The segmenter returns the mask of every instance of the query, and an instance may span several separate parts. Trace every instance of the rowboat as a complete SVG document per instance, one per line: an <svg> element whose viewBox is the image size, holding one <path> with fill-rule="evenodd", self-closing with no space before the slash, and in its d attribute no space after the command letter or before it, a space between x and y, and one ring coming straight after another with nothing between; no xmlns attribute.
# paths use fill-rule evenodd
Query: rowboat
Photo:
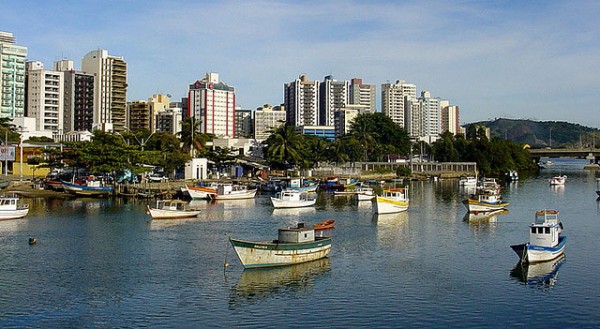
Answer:
<svg viewBox="0 0 600 329"><path fill-rule="evenodd" d="M113 186L105 186L102 182L98 181L88 181L83 184L79 184L62 181L63 189L67 192L71 194L83 196L104 196L110 194L113 190Z"/></svg>
<svg viewBox="0 0 600 329"><path fill-rule="evenodd" d="M552 260L560 256L564 253L567 237L561 235L563 227L562 222L558 219L559 211L555 210L540 210L535 213L535 220L530 226L530 242L516 245L510 245L520 258L521 262L528 263L532 263Z"/></svg>
<svg viewBox="0 0 600 329"><path fill-rule="evenodd" d="M19 203L19 197L15 195L5 196L0 196L0 220L7 219L15 219L25 217L28 213L29 209L29 205L25 204Z"/></svg>
<svg viewBox="0 0 600 329"><path fill-rule="evenodd" d="M210 188L198 186L194 186L188 185L181 187L181 190L184 195L185 194L189 195L192 199L209 199L214 198L217 194L217 190Z"/></svg>
<svg viewBox="0 0 600 329"><path fill-rule="evenodd" d="M510 204L507 202L503 202L500 194L493 192L488 190L480 193L470 195L467 199L463 200L463 203L469 212L475 213L484 212L488 212L500 210L506 208Z"/></svg>
<svg viewBox="0 0 600 329"><path fill-rule="evenodd" d="M327 237L316 237L314 229L305 227L303 223L299 223L297 227L293 228L280 228L278 231L278 239L274 240L255 242L235 239L230 237L229 239L240 261L245 268L255 268L283 266L307 262L323 258L327 256L331 249L331 238Z"/></svg>
<svg viewBox="0 0 600 329"><path fill-rule="evenodd" d="M407 210L409 206L408 189L406 188L389 188L391 189L384 190L382 196L375 196L372 200L374 206L374 210L376 214L382 214L402 212Z"/></svg>
<svg viewBox="0 0 600 329"><path fill-rule="evenodd" d="M155 207L150 207L150 205L147 205L148 213L154 219L165 219L182 218L186 218L197 217L202 211L188 207L188 202L180 200L158 200Z"/></svg>
<svg viewBox="0 0 600 329"><path fill-rule="evenodd" d="M291 208L306 207L315 205L316 201L316 194L291 189L293 190L284 190L277 193L275 197L270 198L272 204L274 208Z"/></svg>
<svg viewBox="0 0 600 329"><path fill-rule="evenodd" d="M334 228L335 222L335 220L331 219L329 219L327 220L313 225L313 229L316 230L323 230L330 229Z"/></svg>

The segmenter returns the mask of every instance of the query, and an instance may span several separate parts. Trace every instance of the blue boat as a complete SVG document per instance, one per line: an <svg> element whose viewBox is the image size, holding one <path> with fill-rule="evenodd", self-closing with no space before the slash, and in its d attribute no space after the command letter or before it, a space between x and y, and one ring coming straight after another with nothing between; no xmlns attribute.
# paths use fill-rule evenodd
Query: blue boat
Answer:
<svg viewBox="0 0 600 329"><path fill-rule="evenodd" d="M62 181L63 187L65 192L76 195L83 196L105 196L110 194L114 191L112 186L107 186L100 181L88 181L82 184L70 183L71 182Z"/></svg>

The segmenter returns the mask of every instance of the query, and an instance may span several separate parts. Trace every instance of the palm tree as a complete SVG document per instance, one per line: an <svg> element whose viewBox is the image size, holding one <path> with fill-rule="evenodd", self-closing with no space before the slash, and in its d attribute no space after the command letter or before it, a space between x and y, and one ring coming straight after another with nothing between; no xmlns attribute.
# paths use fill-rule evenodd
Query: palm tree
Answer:
<svg viewBox="0 0 600 329"><path fill-rule="evenodd" d="M193 117L188 117L181 121L182 126L182 130L176 133L182 143L182 148L183 152L189 154L194 147L194 141L199 133L200 127L202 121L198 119L194 119Z"/></svg>
<svg viewBox="0 0 600 329"><path fill-rule="evenodd" d="M368 162L368 154L374 149L377 144L377 140L378 134L372 131L371 130L368 120L356 120L352 126L351 134L362 146L364 150L364 157Z"/></svg>
<svg viewBox="0 0 600 329"><path fill-rule="evenodd" d="M264 142L267 145L266 154L267 159L274 164L286 167L289 165L303 165L304 154L303 150L304 146L304 140L302 135L296 133L294 125L285 125L274 130L273 134Z"/></svg>

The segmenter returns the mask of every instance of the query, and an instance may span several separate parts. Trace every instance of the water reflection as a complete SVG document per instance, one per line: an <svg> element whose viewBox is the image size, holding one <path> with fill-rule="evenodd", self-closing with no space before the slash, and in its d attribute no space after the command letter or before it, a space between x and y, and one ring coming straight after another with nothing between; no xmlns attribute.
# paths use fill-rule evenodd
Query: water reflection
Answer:
<svg viewBox="0 0 600 329"><path fill-rule="evenodd" d="M408 211L392 214L373 214L372 221L375 224L379 226L395 226L404 225L408 219Z"/></svg>
<svg viewBox="0 0 600 329"><path fill-rule="evenodd" d="M557 281L558 271L560 267L565 261L565 256L564 254L556 259L550 261L530 264L523 263L519 262L511 271L510 276L527 285L533 285L539 287L550 287L555 285Z"/></svg>
<svg viewBox="0 0 600 329"><path fill-rule="evenodd" d="M483 222L486 223L497 223L497 216L504 215L509 213L509 209L501 209L496 211L488 212L483 212L475 213L467 212L464 217L464 221L469 222L469 224L479 224Z"/></svg>
<svg viewBox="0 0 600 329"><path fill-rule="evenodd" d="M272 208L272 215L276 217L280 217L288 219L295 219L297 220L305 216L309 215L313 215L316 213L316 209L313 207L302 207L298 208Z"/></svg>
<svg viewBox="0 0 600 329"><path fill-rule="evenodd" d="M565 190L565 186L563 185L550 185L551 190L556 193L561 195L564 194Z"/></svg>
<svg viewBox="0 0 600 329"><path fill-rule="evenodd" d="M153 230L159 230L182 225L195 221L197 221L200 219L197 217L193 218L163 219L149 219L147 222L148 227Z"/></svg>
<svg viewBox="0 0 600 329"><path fill-rule="evenodd" d="M237 284L231 291L229 305L232 307L242 306L248 303L257 302L261 300L279 296L296 295L314 287L316 280L325 273L331 271L331 263L328 257L314 261L295 265L272 268L258 269L248 269L244 270Z"/></svg>

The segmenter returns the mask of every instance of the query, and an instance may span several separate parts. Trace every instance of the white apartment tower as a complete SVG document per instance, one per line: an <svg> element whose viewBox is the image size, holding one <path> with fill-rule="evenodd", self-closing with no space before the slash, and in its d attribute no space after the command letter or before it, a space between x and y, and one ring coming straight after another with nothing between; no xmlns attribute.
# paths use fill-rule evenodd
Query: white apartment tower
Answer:
<svg viewBox="0 0 600 329"><path fill-rule="evenodd" d="M226 137L235 138L236 134L236 126L235 122L236 108L235 88L219 81L219 75L216 73L206 73L205 77L201 80L199 80L189 86L188 97L188 111L187 116L192 117L196 120L201 120L201 133L206 133L213 134L220 137Z"/></svg>
<svg viewBox="0 0 600 329"><path fill-rule="evenodd" d="M376 110L376 90L375 85L363 84L362 79L358 78L353 78L350 82L349 100L349 104L366 106L374 113Z"/></svg>
<svg viewBox="0 0 600 329"><path fill-rule="evenodd" d="M25 62L27 55L27 47L15 45L15 39L12 33L0 31L0 81L1 85L0 94L0 117L6 117L10 118L23 117L25 114L25 99L26 89L25 85L26 77L26 67Z"/></svg>
<svg viewBox="0 0 600 329"><path fill-rule="evenodd" d="M330 75L324 77L324 81L320 83L319 88L319 125L324 126L334 126L334 113L339 110L347 104L349 104L349 99L350 81L340 81L334 80L332 76Z"/></svg>
<svg viewBox="0 0 600 329"><path fill-rule="evenodd" d="M271 131L278 128L286 123L286 113L285 109L283 105L273 107L269 104L265 104L265 105L256 109L254 113L254 138L258 141L264 141L271 135Z"/></svg>
<svg viewBox="0 0 600 329"><path fill-rule="evenodd" d="M319 81L309 81L307 76L303 74L299 76L299 78L292 82L284 84L284 105L286 112L286 122L297 127L302 126L315 126L319 125Z"/></svg>
<svg viewBox="0 0 600 329"><path fill-rule="evenodd" d="M36 119L36 130L41 131L49 131L62 134L64 131L63 125L64 111L64 77L63 72L44 69L43 63L38 61L26 62L27 76L27 115Z"/></svg>
<svg viewBox="0 0 600 329"><path fill-rule="evenodd" d="M106 131L124 132L126 124L126 114L127 66L122 57L110 56L106 50L94 50L85 55L82 61L82 71L86 73L94 75L94 111L93 118L94 128Z"/></svg>
<svg viewBox="0 0 600 329"><path fill-rule="evenodd" d="M422 114L422 132L420 136L432 138L437 138L441 131L441 118L440 99L431 97L430 91L422 91L419 100L421 106Z"/></svg>
<svg viewBox="0 0 600 329"><path fill-rule="evenodd" d="M409 101L416 101L416 84L410 84L403 80L399 80L394 83L390 83L382 84L382 112L386 115L391 118L393 122L408 130L407 118L406 111L411 110L411 106L409 106Z"/></svg>

